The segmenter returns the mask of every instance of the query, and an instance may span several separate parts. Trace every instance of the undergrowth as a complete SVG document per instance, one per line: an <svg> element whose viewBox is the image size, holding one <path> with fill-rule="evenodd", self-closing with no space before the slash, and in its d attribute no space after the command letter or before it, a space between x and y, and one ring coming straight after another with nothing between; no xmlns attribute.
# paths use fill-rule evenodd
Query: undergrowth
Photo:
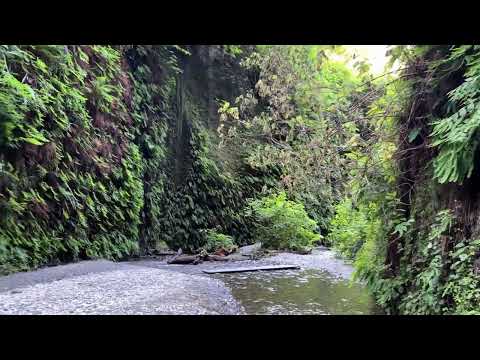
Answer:
<svg viewBox="0 0 480 360"><path fill-rule="evenodd" d="M309 217L302 204L287 200L286 193L282 192L259 199L251 201L249 204L259 223L256 229L256 239L261 242L263 247L276 249L305 250L311 249L313 245L321 239L321 235L318 232L318 226L316 222Z"/></svg>

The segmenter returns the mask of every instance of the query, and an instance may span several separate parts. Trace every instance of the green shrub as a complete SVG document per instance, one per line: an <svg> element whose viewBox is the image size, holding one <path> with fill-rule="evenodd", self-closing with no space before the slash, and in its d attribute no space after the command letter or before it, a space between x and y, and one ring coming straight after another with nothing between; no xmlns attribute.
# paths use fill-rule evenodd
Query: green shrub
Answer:
<svg viewBox="0 0 480 360"><path fill-rule="evenodd" d="M350 198L346 198L336 206L336 214L331 222L330 232L327 238L327 243L332 246L344 256L350 259L354 259L364 244L369 240L373 242L380 226L380 222L376 214L376 208L374 203L360 205L355 209Z"/></svg>
<svg viewBox="0 0 480 360"><path fill-rule="evenodd" d="M220 233L213 229L210 229L202 231L205 235L206 239L206 244L201 248L208 252L214 252L223 249L230 253L234 251L237 247L235 244L232 236L227 235Z"/></svg>
<svg viewBox="0 0 480 360"><path fill-rule="evenodd" d="M311 248L315 242L321 240L321 235L316 233L317 223L309 217L302 204L287 200L285 191L277 195L275 194L257 200L251 201L250 205L256 216L259 224L256 230L256 236L266 248L301 250Z"/></svg>

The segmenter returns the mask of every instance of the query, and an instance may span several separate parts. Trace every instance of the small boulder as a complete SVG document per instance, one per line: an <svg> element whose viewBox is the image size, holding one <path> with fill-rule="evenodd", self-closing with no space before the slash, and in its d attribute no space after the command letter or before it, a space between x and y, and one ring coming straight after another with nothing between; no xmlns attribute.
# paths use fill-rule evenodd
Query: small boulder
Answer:
<svg viewBox="0 0 480 360"><path fill-rule="evenodd" d="M253 255L261 249L262 244L259 242L252 245L244 246L239 248L239 253L244 256L251 256Z"/></svg>

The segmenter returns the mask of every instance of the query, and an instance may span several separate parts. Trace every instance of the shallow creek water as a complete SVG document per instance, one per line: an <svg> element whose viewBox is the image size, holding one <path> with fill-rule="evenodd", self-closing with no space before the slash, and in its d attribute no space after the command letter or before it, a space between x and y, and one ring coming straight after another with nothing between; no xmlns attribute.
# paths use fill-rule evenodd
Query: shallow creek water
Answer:
<svg viewBox="0 0 480 360"><path fill-rule="evenodd" d="M264 314L268 315L281 314L302 314L306 315L315 314L373 314L378 313L374 302L361 284L355 283L351 284L349 280L334 275L325 270L307 269L305 270L265 271L246 273L218 274L214 276L224 282L230 289L234 298L244 307L246 314Z"/></svg>
<svg viewBox="0 0 480 360"><path fill-rule="evenodd" d="M308 255L302 255L290 253L279 253L273 256L255 260L223 262L207 262L197 265L161 265L166 269L203 276L213 277L223 282L230 290L234 298L243 308L246 314L330 314L334 315L357 314L380 314L381 312L367 291L363 284L351 281L353 271L353 267L340 258L332 251L326 248L319 247ZM254 267L264 265L295 265L300 266L300 270L259 271L253 272L215 274L207 275L201 271L207 269L234 267Z"/></svg>

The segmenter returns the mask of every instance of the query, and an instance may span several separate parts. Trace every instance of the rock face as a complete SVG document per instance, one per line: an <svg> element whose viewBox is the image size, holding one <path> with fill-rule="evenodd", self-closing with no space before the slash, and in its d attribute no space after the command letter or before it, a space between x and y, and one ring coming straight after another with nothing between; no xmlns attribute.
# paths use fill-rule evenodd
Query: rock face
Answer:
<svg viewBox="0 0 480 360"><path fill-rule="evenodd" d="M183 72L176 79L177 96L176 100L177 112L174 126L175 130L171 145L175 156L175 182L178 186L184 182L188 171L191 167L192 158L188 152L189 143L194 129L192 109L195 108L201 115L201 122L204 127L216 135L216 131L219 124L218 103L219 99L233 102L248 86L249 82L247 74L241 67L238 60L225 53L220 45L194 45L188 47L191 55L180 58L179 64Z"/></svg>
<svg viewBox="0 0 480 360"><path fill-rule="evenodd" d="M217 150L220 140L217 131L219 123L218 107L220 99L232 103L250 84L248 72L240 64L240 60L225 53L219 45L195 45L186 47L190 55L179 55L178 67L182 70L165 84L171 84L169 97L158 96L168 104L168 118L161 114L160 119L167 119L165 133L162 138L165 144L164 156L155 168L158 172L157 191L154 196L154 206L159 207L156 216L152 216L156 236L150 236L144 246L148 248L158 238L163 239L172 250L181 247L188 252L194 252L202 246L205 241L202 230L220 227L223 233L234 231L237 238L242 235L248 238L248 229L243 220L231 215L243 208L245 199L243 193L247 186L226 173L224 169L237 163L236 155ZM152 139L160 137L152 133ZM240 237L239 244L244 240Z"/></svg>

